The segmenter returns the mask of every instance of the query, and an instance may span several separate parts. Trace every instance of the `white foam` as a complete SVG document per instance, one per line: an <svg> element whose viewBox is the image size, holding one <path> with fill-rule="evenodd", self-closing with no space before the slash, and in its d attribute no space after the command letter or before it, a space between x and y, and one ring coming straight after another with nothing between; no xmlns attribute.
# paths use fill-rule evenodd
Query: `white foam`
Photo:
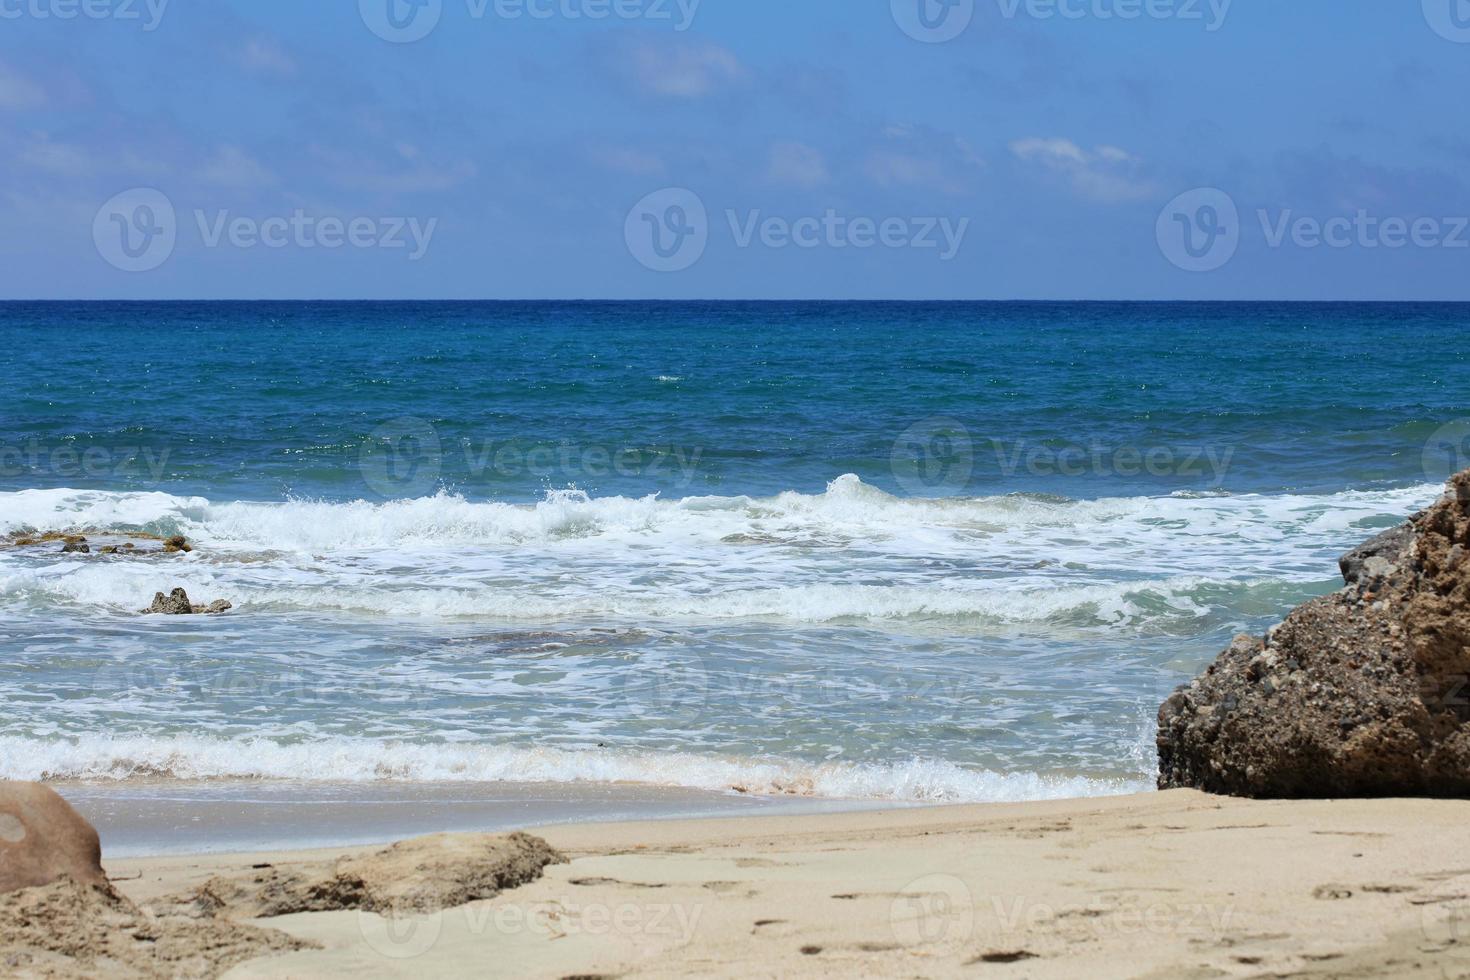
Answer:
<svg viewBox="0 0 1470 980"><path fill-rule="evenodd" d="M679 753L655 753L451 744L414 744L338 738L288 745L265 739L135 738L87 737L47 741L0 736L0 778L21 780L236 779L274 779L325 782L528 782L532 783L615 782L768 795L795 795L824 798L923 802L1000 802L1116 795L1148 789L1144 776L1103 779L1068 774L1010 773L965 769L943 761L917 760L891 764L824 763L815 765L791 760L722 758Z"/></svg>
<svg viewBox="0 0 1470 980"><path fill-rule="evenodd" d="M1262 584L1328 582L1336 555L1365 535L1365 528L1409 513L1435 499L1437 486L1313 496L1182 496L1075 501L1021 496L940 500L900 499L846 475L821 494L782 493L774 497L593 498L576 491L555 491L534 505L475 502L451 495L385 502L212 503L199 497L61 490L0 494L0 531L159 529L187 533L202 549L169 565L166 582L247 608L326 610L415 617L480 617L510 620L770 619L806 623L927 620L1124 625L1205 617L1211 609L1201 596L1222 586L1236 593ZM134 612L161 586L157 563L103 559L62 561L0 550L0 602L77 603Z"/></svg>

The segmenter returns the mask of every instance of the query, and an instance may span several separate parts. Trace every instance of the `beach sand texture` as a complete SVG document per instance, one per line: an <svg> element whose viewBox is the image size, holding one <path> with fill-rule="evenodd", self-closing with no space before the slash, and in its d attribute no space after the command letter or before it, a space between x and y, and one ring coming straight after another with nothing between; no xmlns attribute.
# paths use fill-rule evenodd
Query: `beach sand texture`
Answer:
<svg viewBox="0 0 1470 980"><path fill-rule="evenodd" d="M996 976L1001 977L1470 977L1470 802L1415 800L1254 802L1176 791L1120 798L846 814L575 826L537 831L572 860L546 869L545 877L486 902L394 922L359 912L308 913L258 922L322 947L240 964L229 978L352 977ZM140 904L193 889L213 874L345 853L131 859L107 863L120 888Z"/></svg>

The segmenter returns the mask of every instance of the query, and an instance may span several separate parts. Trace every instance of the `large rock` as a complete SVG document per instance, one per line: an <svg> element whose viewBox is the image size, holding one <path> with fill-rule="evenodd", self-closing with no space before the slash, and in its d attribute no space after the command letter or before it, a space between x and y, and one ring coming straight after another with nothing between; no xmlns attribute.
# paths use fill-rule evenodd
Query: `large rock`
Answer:
<svg viewBox="0 0 1470 980"><path fill-rule="evenodd" d="M171 900L175 909L192 908L195 914L253 920L305 912L356 910L396 915L429 913L495 897L504 891L538 879L548 864L565 863L566 859L541 839L521 832L503 835L437 835L398 843L380 852L319 863L290 864L260 868L244 874L212 877L196 893Z"/></svg>
<svg viewBox="0 0 1470 980"><path fill-rule="evenodd" d="M0 894L50 884L65 876L82 885L106 887L107 879L101 865L100 841L95 829L55 792L39 783L0 782Z"/></svg>
<svg viewBox="0 0 1470 980"><path fill-rule="evenodd" d="M1298 608L1263 638L1241 635L1202 676L1173 694L1159 710L1160 788L1195 788L1217 793L1267 798L1417 795L1470 797L1470 524L1470 470L1453 477L1446 495L1433 507L1349 553L1341 562L1347 588Z"/></svg>

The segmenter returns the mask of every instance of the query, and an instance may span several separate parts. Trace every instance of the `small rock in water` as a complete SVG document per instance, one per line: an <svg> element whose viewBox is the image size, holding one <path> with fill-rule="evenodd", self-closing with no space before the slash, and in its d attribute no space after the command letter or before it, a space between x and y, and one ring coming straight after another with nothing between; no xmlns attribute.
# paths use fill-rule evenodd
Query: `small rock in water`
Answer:
<svg viewBox="0 0 1470 980"><path fill-rule="evenodd" d="M162 550L166 553L187 553L193 550L183 535L177 535L166 539L164 542Z"/></svg>
<svg viewBox="0 0 1470 980"><path fill-rule="evenodd" d="M193 614L194 609L184 588L175 588L167 597L161 592L156 593L153 603L149 609L144 610L145 614L182 615Z"/></svg>
<svg viewBox="0 0 1470 980"><path fill-rule="evenodd" d="M157 593L150 608L141 611L145 614L177 615L198 614L218 615L231 610L234 606L227 600L217 600L207 605L192 604L184 588L176 588L167 597L161 592Z"/></svg>
<svg viewBox="0 0 1470 980"><path fill-rule="evenodd" d="M67 542L62 549L62 553L73 553L90 554L91 551L90 546L85 543L73 542Z"/></svg>

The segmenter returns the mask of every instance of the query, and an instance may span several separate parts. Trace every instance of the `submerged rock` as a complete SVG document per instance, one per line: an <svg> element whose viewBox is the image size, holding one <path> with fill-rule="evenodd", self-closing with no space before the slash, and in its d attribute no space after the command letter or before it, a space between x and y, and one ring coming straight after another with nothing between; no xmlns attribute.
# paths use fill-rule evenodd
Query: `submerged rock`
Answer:
<svg viewBox="0 0 1470 980"><path fill-rule="evenodd" d="M1433 507L1348 553L1340 562L1347 588L1299 607L1263 638L1241 635L1202 676L1173 694L1159 710L1160 788L1195 788L1217 793L1268 798L1417 795L1470 797L1470 470L1453 477L1446 495Z"/></svg>
<svg viewBox="0 0 1470 980"><path fill-rule="evenodd" d="M100 841L95 829L63 799L51 789L38 783L0 782L0 895L25 888L48 885L64 877L84 885L106 886L107 880L101 865Z"/></svg>
<svg viewBox="0 0 1470 980"><path fill-rule="evenodd" d="M356 910L392 915L429 913L495 897L504 891L541 878L545 866L567 862L565 858L542 839L521 832L504 835L465 835L443 834L401 842L380 852L328 862L265 867L244 874L213 877L193 894L173 899L171 908L206 917L226 915L237 919L266 918L305 912Z"/></svg>

